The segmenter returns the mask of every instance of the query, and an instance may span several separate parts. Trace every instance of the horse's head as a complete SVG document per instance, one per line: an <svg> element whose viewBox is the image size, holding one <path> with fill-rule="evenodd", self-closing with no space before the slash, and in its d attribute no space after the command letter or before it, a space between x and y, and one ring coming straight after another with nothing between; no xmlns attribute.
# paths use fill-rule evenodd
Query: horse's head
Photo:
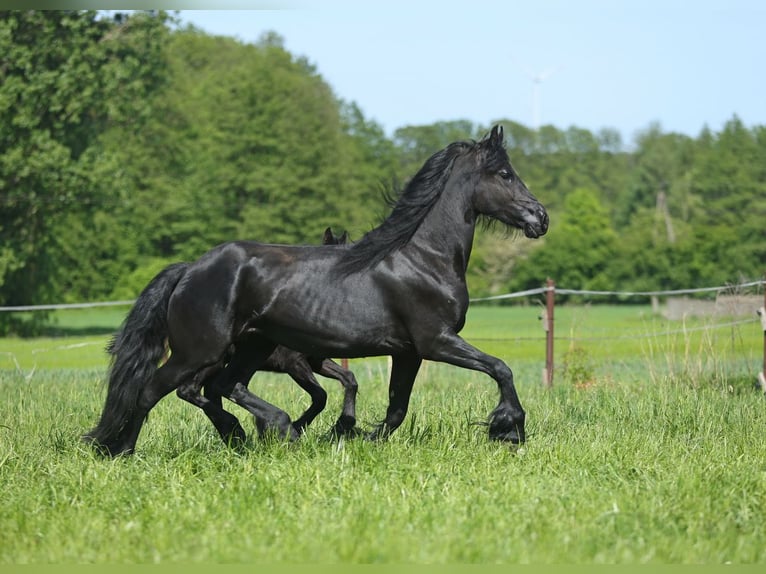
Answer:
<svg viewBox="0 0 766 574"><path fill-rule="evenodd" d="M488 136L476 144L474 152L479 170L479 179L473 195L473 207L478 213L500 221L511 227L521 229L527 237L536 238L547 233L549 218L544 207L530 192L511 164L503 143L503 127L495 125Z"/></svg>

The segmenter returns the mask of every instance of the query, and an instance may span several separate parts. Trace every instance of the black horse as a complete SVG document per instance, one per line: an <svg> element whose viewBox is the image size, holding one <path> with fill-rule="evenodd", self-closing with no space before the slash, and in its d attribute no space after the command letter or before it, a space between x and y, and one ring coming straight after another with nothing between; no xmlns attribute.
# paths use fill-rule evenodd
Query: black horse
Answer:
<svg viewBox="0 0 766 574"><path fill-rule="evenodd" d="M518 397L510 368L499 359L483 353L459 337L469 304L465 276L477 221L482 215L523 231L527 237L537 238L548 230L548 215L513 169L504 148L502 127L496 126L479 142L455 142L431 156L404 188L388 218L351 247L270 245L249 241L230 242L217 246L182 271L171 265L155 277L140 296L128 318L110 370L106 403L99 424L85 437L111 455L132 452L147 414L161 398L177 388L178 395L204 409L224 437L233 416L201 395L201 389L239 355L258 368L280 344L315 357L392 356L392 370L389 385L389 403L384 420L368 435L371 439L385 438L399 426L406 415L414 380L423 359L439 361L486 373L497 382L501 398L488 420L489 438L517 443L525 441L525 414ZM297 438L298 434L286 412L250 393L244 380L233 378L223 383L220 393L249 411L280 437ZM166 336L173 353L165 364L156 368Z"/></svg>
<svg viewBox="0 0 766 574"><path fill-rule="evenodd" d="M266 361L257 366L250 359L245 345L234 347L232 359L213 381L205 385L204 395L214 406L210 408L204 400L198 405L207 413L212 410L211 420L227 444L243 442L247 436L235 416L224 417L225 426L218 425L222 408L221 389L225 389L230 381L248 383L257 369L262 371L288 374L296 383L311 396L311 405L292 425L298 433L302 433L326 406L327 394L312 374L316 373L339 381L344 389L344 399L342 413L330 433L331 437L356 434L355 406L358 384L353 373L329 359L313 357L280 345L273 352ZM132 320L129 316L119 331L112 337L106 349L110 355L115 356L128 327ZM347 231L336 237L328 226L323 235L323 245L345 245L348 240ZM256 418L256 425L261 433L268 427L269 421ZM182 273L189 267L188 262L174 265L174 272ZM167 361L170 356L167 347L160 363ZM196 404L196 397L182 397Z"/></svg>

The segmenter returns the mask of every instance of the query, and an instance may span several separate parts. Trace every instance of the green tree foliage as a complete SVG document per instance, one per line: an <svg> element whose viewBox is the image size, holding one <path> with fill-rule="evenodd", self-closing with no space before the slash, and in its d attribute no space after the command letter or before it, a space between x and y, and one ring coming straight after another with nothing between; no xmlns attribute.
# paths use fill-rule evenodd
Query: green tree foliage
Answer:
<svg viewBox="0 0 766 574"><path fill-rule="evenodd" d="M407 175L413 175L427 158L450 143L459 140L467 140L476 136L477 127L471 122L466 120L454 120L456 121L438 122L430 125L412 126L405 126L397 129L394 133L394 142L400 154L400 170Z"/></svg>
<svg viewBox="0 0 766 574"><path fill-rule="evenodd" d="M515 266L510 288L523 289L539 287L547 277L554 278L559 285L569 288L595 290L607 290L613 287L609 270L616 253L618 237L611 224L608 212L599 200L598 195L590 189L580 188L567 195L558 220L554 219L543 246L537 248Z"/></svg>
<svg viewBox="0 0 766 574"><path fill-rule="evenodd" d="M146 113L145 97L161 80L161 66L158 61L161 42L166 32L163 15L152 17L141 15L119 22L100 18L92 11L8 11L0 13L0 188L2 208L0 218L0 303L7 304L50 301L66 292L66 266L61 263L76 248L67 232L71 213L80 213L79 222L99 204L104 164L109 164L108 154L98 146L98 136L111 124L136 125ZM98 261L98 254L83 252L74 256ZM0 322L8 324L8 319L0 315Z"/></svg>
<svg viewBox="0 0 766 574"><path fill-rule="evenodd" d="M749 131L736 116L727 123L718 135L703 139L694 168L694 173L688 185L697 207L689 218L695 230L699 246L713 268L709 275L719 281L737 279L739 275L752 278L762 276L766 265L766 178L766 130L762 125Z"/></svg>
<svg viewBox="0 0 766 574"><path fill-rule="evenodd" d="M194 28L176 28L166 14L139 14L115 20L86 11L0 12L0 305L131 298L155 272L171 261L191 260L222 241L244 238L270 242L318 243L326 226L348 230L354 240L373 227L389 212L383 195L393 195L431 154L455 140L481 139L495 122L504 126L510 159L533 193L547 206L551 217L550 233L537 242L500 232L498 227L477 230L468 280L473 297L539 286L550 276L562 287L577 289L648 290L719 284L762 276L766 252L766 126L747 127L735 116L717 133L705 127L696 138L665 132L655 123L639 134L628 151L616 131L606 128L596 133L574 126L563 129L548 125L535 130L506 118L479 125L463 119L399 128L390 137L353 102L342 102L306 58L288 53L280 36L270 32L254 43L208 35ZM8 314L0 313L0 330L9 330Z"/></svg>
<svg viewBox="0 0 766 574"><path fill-rule="evenodd" d="M120 147L130 190L126 227L137 226L136 232L144 243L140 251L147 257L193 259L221 241L243 238L272 242L318 243L327 225L362 232L370 227L377 182L391 177L394 166L393 146L374 123L365 121L357 107L341 103L309 63L286 52L279 37L270 33L256 44L245 44L230 38L208 36L194 29L177 30L168 45L169 86L154 102L152 119L140 134L117 129L107 136ZM142 218L130 217L138 210Z"/></svg>

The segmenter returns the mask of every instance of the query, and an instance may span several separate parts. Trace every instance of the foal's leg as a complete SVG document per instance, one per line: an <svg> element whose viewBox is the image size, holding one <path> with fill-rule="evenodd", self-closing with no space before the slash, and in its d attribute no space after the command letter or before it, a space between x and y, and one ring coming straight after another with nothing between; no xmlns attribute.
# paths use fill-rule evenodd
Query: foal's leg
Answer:
<svg viewBox="0 0 766 574"><path fill-rule="evenodd" d="M290 375L296 383L310 395L312 400L311 404L305 412L297 420L293 422L293 426L298 433L302 433L305 429L316 417L325 408L327 400L327 393L319 384L313 375L312 368L304 354L295 352L293 359L289 364L284 367L284 372Z"/></svg>
<svg viewBox="0 0 766 574"><path fill-rule="evenodd" d="M253 415L260 435L272 427L276 428L278 434L292 437L293 433L283 427L283 415L287 416L283 411L261 399L247 390L250 381L257 370L288 373L296 359L294 355L301 359L303 355L283 347L277 348L275 344L252 337L242 339L236 343L234 354L225 369L213 380L204 384L204 398L223 411L222 398L224 396L239 404ZM295 430L299 432L323 409L326 402L326 394L313 377L307 366L308 378L298 369L290 375L312 396L312 405L303 417L294 423ZM238 383L244 388L237 391L238 401L230 396ZM316 406L318 410L313 414L309 411Z"/></svg>
<svg viewBox="0 0 766 574"><path fill-rule="evenodd" d="M218 374L215 378L205 381L203 385L204 391L204 397L209 403L211 409L215 409L214 413L222 412L230 417L229 421L232 425L236 424L233 430L244 439L245 433L236 417L223 409L222 398L225 391L233 389L237 381L247 385L259 366L256 362L255 350L249 348L249 340L245 339L235 345L235 351L229 362ZM211 416L209 412L205 410L224 441L228 442L230 434L226 424L221 425L221 417Z"/></svg>
<svg viewBox="0 0 766 574"><path fill-rule="evenodd" d="M323 376L338 380L344 388L344 398L342 412L330 433L335 436L345 436L349 435L354 436L357 434L355 409L358 384L353 373L349 370L345 369L330 359L325 359L320 361L316 359L310 359L311 365L314 371Z"/></svg>
<svg viewBox="0 0 766 574"><path fill-rule="evenodd" d="M419 355L408 354L392 356L392 369L389 386L389 403L384 421L380 424L368 435L369 439L375 440L388 437L393 431L401 425L407 413L411 393L416 375L423 360Z"/></svg>
<svg viewBox="0 0 766 574"><path fill-rule="evenodd" d="M281 437L286 437L294 441L298 436L287 413L250 392L247 385L257 369L264 365L277 346L273 343L254 337L240 340L235 345L235 352L228 365L216 379L205 384L205 397L212 403L220 407L222 395L244 408L254 416L259 434L274 430Z"/></svg>
<svg viewBox="0 0 766 574"><path fill-rule="evenodd" d="M228 445L242 444L246 439L246 433L235 416L223 409L220 392L211 399L208 395L207 388L223 386L223 381L228 381L232 378L232 374L228 366L222 369L220 364L208 367L191 380L181 385L177 390L177 396L201 408L213 424L224 442ZM205 396L202 396L200 390L204 386L206 390Z"/></svg>
<svg viewBox="0 0 766 574"><path fill-rule="evenodd" d="M517 445L525 441L525 413L522 407L515 388L512 371L502 360L478 350L454 333L445 333L430 342L424 358L442 362L485 373L496 381L500 392L500 401L489 417L489 437L494 440L509 441Z"/></svg>
<svg viewBox="0 0 766 574"><path fill-rule="evenodd" d="M274 405L251 393L244 384L237 382L232 389L223 394L236 404L248 410L255 418L258 431L261 436L273 431L281 438L286 438L292 441L298 439L299 435L294 427L288 414Z"/></svg>

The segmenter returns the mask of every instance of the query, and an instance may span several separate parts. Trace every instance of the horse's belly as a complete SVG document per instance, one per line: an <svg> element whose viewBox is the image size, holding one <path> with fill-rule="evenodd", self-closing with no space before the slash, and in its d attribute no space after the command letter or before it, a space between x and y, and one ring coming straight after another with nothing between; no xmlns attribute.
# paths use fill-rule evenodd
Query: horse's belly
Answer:
<svg viewBox="0 0 766 574"><path fill-rule="evenodd" d="M403 326L394 321L385 310L342 308L325 309L324 311L296 308L291 310L273 308L268 312L253 321L249 327L251 331L278 343L313 356L338 358L386 355L404 351L411 348L411 343Z"/></svg>

